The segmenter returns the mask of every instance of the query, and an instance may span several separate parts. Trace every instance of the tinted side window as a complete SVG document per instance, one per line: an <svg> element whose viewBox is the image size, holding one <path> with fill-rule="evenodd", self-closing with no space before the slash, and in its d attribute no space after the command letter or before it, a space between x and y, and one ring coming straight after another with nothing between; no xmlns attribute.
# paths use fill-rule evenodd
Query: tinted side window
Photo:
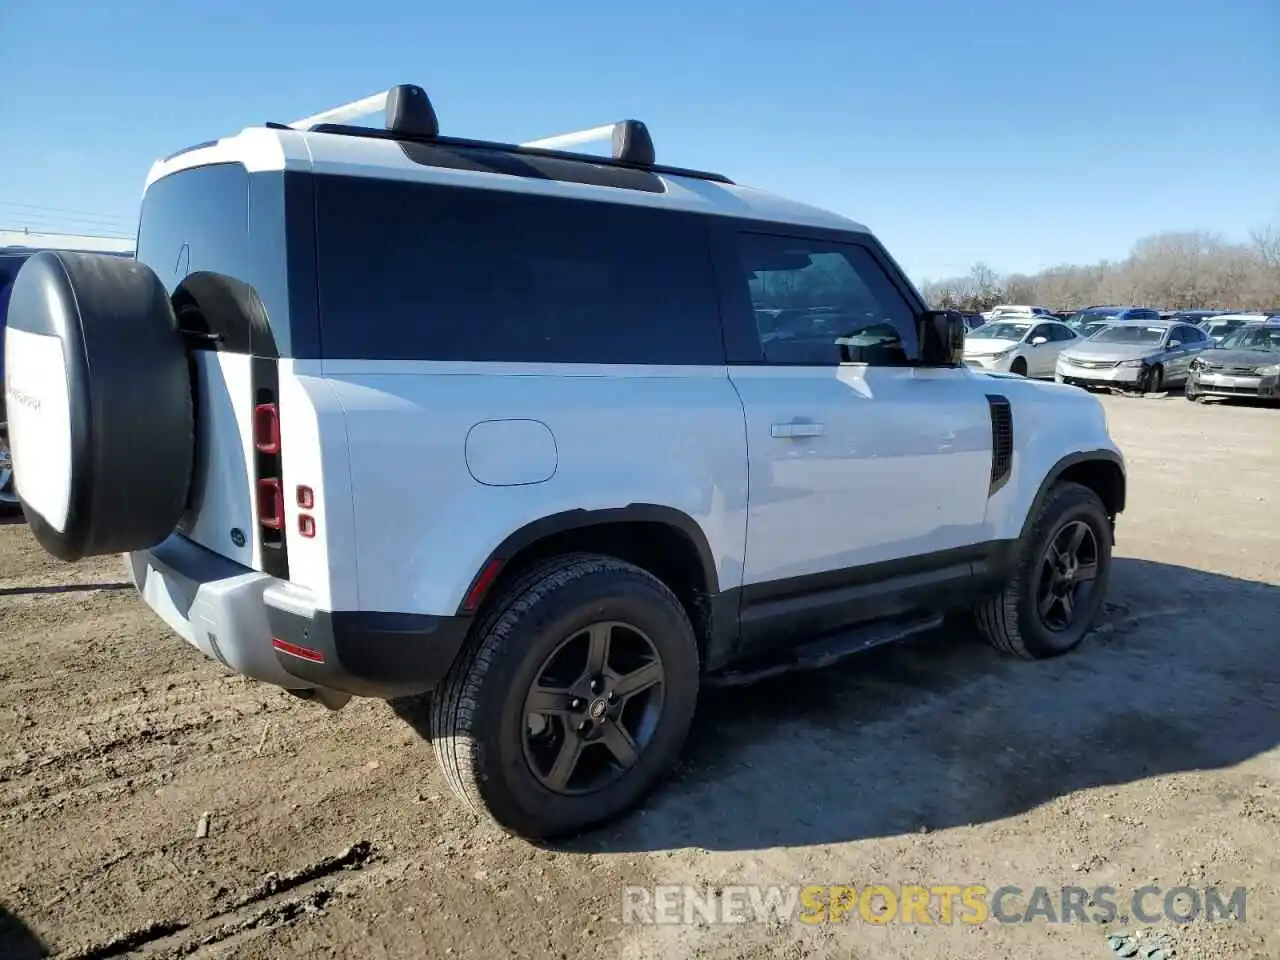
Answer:
<svg viewBox="0 0 1280 960"><path fill-rule="evenodd" d="M737 242L741 282L746 283L765 362L773 364L834 365L844 362L862 362L880 365L902 365L919 356L914 313L867 248L853 243L836 243L773 235L742 233Z"/></svg>
<svg viewBox="0 0 1280 960"><path fill-rule="evenodd" d="M136 257L156 273L171 293L189 273L208 271L247 281L248 271L248 172L239 164L216 164L177 172L153 183L143 198Z"/></svg>
<svg viewBox="0 0 1280 960"><path fill-rule="evenodd" d="M355 177L316 177L317 251L322 354L329 358L664 364L723 364L725 360L716 286L705 223L698 216L635 206Z"/></svg>

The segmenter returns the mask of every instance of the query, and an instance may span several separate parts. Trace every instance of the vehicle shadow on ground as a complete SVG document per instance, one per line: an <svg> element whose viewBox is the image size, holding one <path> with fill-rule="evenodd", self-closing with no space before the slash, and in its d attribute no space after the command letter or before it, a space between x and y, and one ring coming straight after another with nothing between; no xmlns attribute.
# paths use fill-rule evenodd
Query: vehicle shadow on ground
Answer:
<svg viewBox="0 0 1280 960"><path fill-rule="evenodd" d="M745 688L706 692L675 781L656 793L636 812L560 847L579 851L649 851L691 847L738 850L834 843L1001 820L1072 792L1165 774L1232 766L1280 744L1280 651L1275 644L1280 588L1146 560L1116 558L1106 611L1096 632L1072 655L1051 661L1027 662L1002 657L964 631L942 631L855 657L827 670L793 674Z"/></svg>
<svg viewBox="0 0 1280 960"><path fill-rule="evenodd" d="M25 924L5 907L0 904L0 956L7 960L36 960L50 956L49 951L39 938Z"/></svg>

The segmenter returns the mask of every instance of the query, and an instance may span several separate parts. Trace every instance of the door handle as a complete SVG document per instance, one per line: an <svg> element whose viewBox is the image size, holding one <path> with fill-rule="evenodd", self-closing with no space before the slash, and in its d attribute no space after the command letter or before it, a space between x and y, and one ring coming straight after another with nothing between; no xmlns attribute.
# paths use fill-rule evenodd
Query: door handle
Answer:
<svg viewBox="0 0 1280 960"><path fill-rule="evenodd" d="M791 421L783 423L774 423L771 428L771 435L775 438L798 438L822 436L825 432L825 424L808 421Z"/></svg>

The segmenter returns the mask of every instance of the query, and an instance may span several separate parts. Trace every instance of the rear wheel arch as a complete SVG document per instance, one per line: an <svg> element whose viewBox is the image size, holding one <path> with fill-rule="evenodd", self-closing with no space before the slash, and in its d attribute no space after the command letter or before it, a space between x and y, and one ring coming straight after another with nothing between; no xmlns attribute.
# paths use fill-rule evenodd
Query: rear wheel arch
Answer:
<svg viewBox="0 0 1280 960"><path fill-rule="evenodd" d="M587 552L616 557L650 572L674 592L688 613L702 644L710 628L710 613L707 600L719 593L720 587L714 556L704 531L692 517L678 509L663 505L635 503L622 507L591 510L578 509L552 514L529 523L509 535L492 551L471 582L458 607L458 615L479 616L523 570L556 555Z"/></svg>

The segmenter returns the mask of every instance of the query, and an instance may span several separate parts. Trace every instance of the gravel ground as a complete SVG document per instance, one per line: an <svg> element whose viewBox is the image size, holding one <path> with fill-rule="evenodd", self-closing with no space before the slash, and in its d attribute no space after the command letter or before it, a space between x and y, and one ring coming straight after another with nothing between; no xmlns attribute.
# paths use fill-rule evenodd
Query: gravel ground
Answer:
<svg viewBox="0 0 1280 960"><path fill-rule="evenodd" d="M1121 909L1139 886L1248 889L1245 921L1158 923L1182 958L1279 957L1280 691L1280 410L1105 397L1112 429L1130 461L1130 491L1104 624L1076 655L1046 664L1009 662L962 634L937 634L851 659L838 667L708 694L678 777L636 814L560 849L540 848L499 835L463 812L448 793L413 709L357 700L336 714L228 675L179 642L131 595L115 558L62 566L37 550L22 524L0 528L0 957L428 957L899 958L1108 958L1107 932L1138 932L1135 923L919 924L848 922L642 925L621 922L624 885L690 884L704 890L736 885L1015 885L1024 889L1114 886Z"/></svg>

